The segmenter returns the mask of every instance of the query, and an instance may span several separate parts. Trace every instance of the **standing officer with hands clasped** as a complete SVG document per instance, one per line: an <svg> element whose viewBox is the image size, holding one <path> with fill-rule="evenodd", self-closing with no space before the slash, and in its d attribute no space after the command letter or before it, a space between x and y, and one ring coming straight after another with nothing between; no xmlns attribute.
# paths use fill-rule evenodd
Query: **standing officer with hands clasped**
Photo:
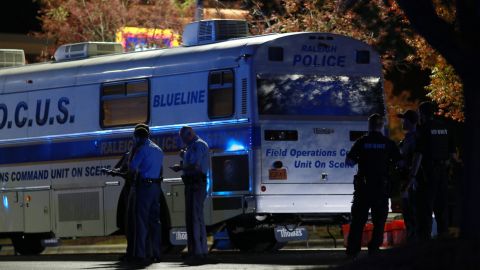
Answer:
<svg viewBox="0 0 480 270"><path fill-rule="evenodd" d="M372 114L368 120L369 130L368 134L357 140L352 147L346 158L346 164L352 166L358 163L358 171L354 178L354 197L351 211L352 219L348 238L347 253L349 257L355 258L360 251L361 245L361 239L364 226L368 218L370 208L374 227L371 241L368 246L370 256L378 251L383 241L384 226L388 213L389 183L389 176L388 169L392 162L398 162L401 158L399 150L394 142L386 137L381 133L384 126L384 122L383 117L378 114Z"/></svg>
<svg viewBox="0 0 480 270"><path fill-rule="evenodd" d="M183 171L182 179L185 185L185 201L188 253L185 263L191 265L199 265L207 262L207 254L208 252L206 231L204 219L204 202L206 195L206 184L207 172L210 166L209 161L210 160L208 144L197 136L191 127L185 126L180 129L179 135L186 146L186 151L182 150L180 153L182 160L182 164L176 164L170 168L175 171Z"/></svg>
<svg viewBox="0 0 480 270"><path fill-rule="evenodd" d="M437 223L438 233L440 237L448 236L447 196L448 188L448 164L450 159L457 159L453 142L453 137L446 124L438 119L434 118L434 107L432 103L428 102L422 102L419 107L420 124L418 130L418 138L416 146L413 164L410 175L409 187L415 188L417 195L416 210L418 223L416 232L418 240L429 240L431 236L432 222L432 212L434 212Z"/></svg>
<svg viewBox="0 0 480 270"><path fill-rule="evenodd" d="M413 165L413 160L418 136L416 128L418 123L418 114L412 110L408 110L403 113L396 115L403 120L402 122L403 128L406 132L404 139L399 144L400 151L402 155L403 161L400 172L401 172L402 192L402 212L406 227L407 235L407 241L412 242L416 240L416 229L417 225L416 218L416 205L415 201L416 195L415 187L408 185L410 179L409 178Z"/></svg>

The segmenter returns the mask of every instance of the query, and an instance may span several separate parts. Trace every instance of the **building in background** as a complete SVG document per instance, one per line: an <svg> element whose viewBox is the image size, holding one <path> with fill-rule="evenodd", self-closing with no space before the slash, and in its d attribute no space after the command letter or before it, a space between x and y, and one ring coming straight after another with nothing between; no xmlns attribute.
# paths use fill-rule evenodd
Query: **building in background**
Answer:
<svg viewBox="0 0 480 270"><path fill-rule="evenodd" d="M50 60L56 48L53 45L55 40L47 40L34 37L33 33L37 33L41 31L41 25L37 16L40 6L39 1L11 1L17 7L13 10L20 12L8 12L0 18L0 49L20 49L24 50L25 54L26 63L32 63ZM137 27L123 27L117 34L116 41L122 43L126 51L160 48L179 46L181 43L181 33L176 33L169 29L149 29ZM242 1L238 0L227 0L223 1L204 1L203 19L210 19L215 18L224 19L245 19L248 15L248 11L240 8L242 8ZM191 17L185 17L183 23L184 25L191 22L195 19Z"/></svg>
<svg viewBox="0 0 480 270"><path fill-rule="evenodd" d="M32 63L37 62L45 56L48 45L49 44L47 40L40 39L26 34L4 33L0 33L0 49L19 49L24 50L26 63Z"/></svg>

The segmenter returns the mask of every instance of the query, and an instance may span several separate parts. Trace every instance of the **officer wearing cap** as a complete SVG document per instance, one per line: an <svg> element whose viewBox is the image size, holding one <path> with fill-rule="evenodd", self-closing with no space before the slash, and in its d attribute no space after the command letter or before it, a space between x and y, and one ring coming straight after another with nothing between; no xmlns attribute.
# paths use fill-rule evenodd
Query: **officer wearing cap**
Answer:
<svg viewBox="0 0 480 270"><path fill-rule="evenodd" d="M371 240L368 246L370 255L377 253L383 241L384 226L388 212L389 182L389 175L388 168L393 163L397 163L401 158L400 153L395 143L386 137L381 133L384 127L384 121L382 116L378 114L372 114L368 120L369 132L355 142L346 158L346 164L352 166L358 163L358 171L354 178L354 196L351 211L352 217L348 239L347 250L347 255L353 258L357 256L360 251L362 234L370 209L374 227Z"/></svg>
<svg viewBox="0 0 480 270"><path fill-rule="evenodd" d="M415 152L417 137L416 127L418 123L418 114L412 110L408 110L401 114L396 115L403 120L403 128L406 132L404 139L400 142L399 147L403 160L401 168L402 180L402 210L407 232L407 239L410 243L416 239L415 233L416 229L415 204L415 191L413 187L408 185L409 179L408 177L412 167L414 154Z"/></svg>
<svg viewBox="0 0 480 270"><path fill-rule="evenodd" d="M152 258L154 262L159 262L161 258L160 245L161 238L160 217L160 204L159 199L161 195L161 190L163 155L163 151L153 142L149 138L149 130L147 125L140 124L135 127L134 134L134 148L132 149L131 158L129 162L129 170L134 176L133 188L135 193L134 206L130 205L132 201L129 202L129 208L134 209L135 213L134 258L136 262L143 263L148 263L149 261L147 248L151 248Z"/></svg>
<svg viewBox="0 0 480 270"><path fill-rule="evenodd" d="M418 138L415 150L414 160L410 176L409 186L415 188L417 195L417 238L420 240L427 240L431 238L432 220L432 212L434 213L437 224L438 236L448 236L447 198L448 186L448 175L447 166L450 158L456 158L452 135L446 124L438 119L434 118L434 105L430 102L422 102L419 107L420 124L418 128Z"/></svg>
<svg viewBox="0 0 480 270"><path fill-rule="evenodd" d="M206 262L208 252L206 231L204 219L204 202L206 195L206 182L207 174L210 164L209 148L207 143L197 136L191 127L185 126L180 129L179 135L186 146L186 151L181 151L181 157L184 162L180 165L175 165L171 168L176 171L183 170L182 179L185 185L185 200L188 253L185 263L191 265L195 265L202 264Z"/></svg>

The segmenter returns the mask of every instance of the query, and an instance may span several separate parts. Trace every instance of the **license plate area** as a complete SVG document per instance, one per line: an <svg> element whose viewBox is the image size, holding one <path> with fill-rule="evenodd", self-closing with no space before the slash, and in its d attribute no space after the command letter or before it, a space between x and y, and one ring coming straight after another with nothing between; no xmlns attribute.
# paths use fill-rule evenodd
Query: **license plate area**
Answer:
<svg viewBox="0 0 480 270"><path fill-rule="evenodd" d="M306 227L297 227L293 225L288 225L284 226L279 226L275 227L275 237L278 242L300 241L304 241L308 240L308 232Z"/></svg>
<svg viewBox="0 0 480 270"><path fill-rule="evenodd" d="M287 180L287 170L284 168L280 168L282 169L269 169L269 180Z"/></svg>

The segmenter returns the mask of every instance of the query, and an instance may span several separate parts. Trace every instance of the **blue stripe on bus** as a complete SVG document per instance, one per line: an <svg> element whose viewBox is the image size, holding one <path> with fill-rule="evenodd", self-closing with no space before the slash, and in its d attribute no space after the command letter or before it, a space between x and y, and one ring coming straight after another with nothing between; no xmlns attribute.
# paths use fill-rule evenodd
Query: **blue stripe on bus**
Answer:
<svg viewBox="0 0 480 270"><path fill-rule="evenodd" d="M88 139L64 142L56 142L52 141L39 144L15 146L9 146L0 148L0 164L10 164L32 162L39 162L74 159L117 156L127 152L132 142L130 134L125 136L112 138L101 136L92 137ZM251 125L241 125L243 126L217 127L197 127L196 130L199 136L205 140L211 148L232 151L242 150L241 147L247 150L252 147L252 129ZM154 129L152 138L166 153L179 151L182 144L177 131L173 131L158 133Z"/></svg>

